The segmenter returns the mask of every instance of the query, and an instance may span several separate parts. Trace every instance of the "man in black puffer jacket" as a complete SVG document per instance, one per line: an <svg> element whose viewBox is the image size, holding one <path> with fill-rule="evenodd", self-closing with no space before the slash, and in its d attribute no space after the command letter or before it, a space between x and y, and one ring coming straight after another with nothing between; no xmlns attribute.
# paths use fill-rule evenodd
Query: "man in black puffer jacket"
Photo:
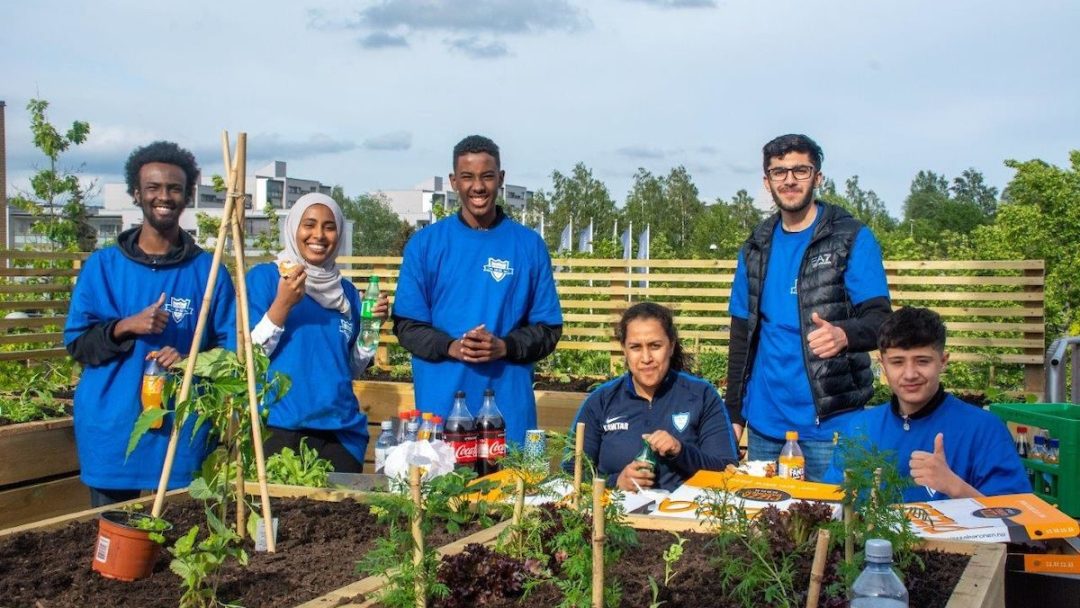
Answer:
<svg viewBox="0 0 1080 608"><path fill-rule="evenodd" d="M724 397L737 435L749 426L748 451L751 460L776 460L784 444L786 431L796 431L806 459L805 479L820 480L831 462L834 433L844 428L849 416L865 405L873 394L873 379L868 352L876 348L876 333L891 309L880 247L869 229L843 209L814 199L814 189L822 183L820 147L806 135L784 135L769 142L763 149L764 182L780 210L756 227L740 251L729 305L732 318L727 391Z"/></svg>

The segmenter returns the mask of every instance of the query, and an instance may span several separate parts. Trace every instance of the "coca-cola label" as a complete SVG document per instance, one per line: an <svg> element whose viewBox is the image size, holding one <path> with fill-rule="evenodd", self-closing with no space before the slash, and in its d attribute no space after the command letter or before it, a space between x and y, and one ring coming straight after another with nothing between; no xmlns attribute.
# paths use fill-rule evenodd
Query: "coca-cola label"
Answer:
<svg viewBox="0 0 1080 608"><path fill-rule="evenodd" d="M478 460L478 442L475 436L457 436L451 437L448 433L446 440L453 450L455 455L455 464L463 464L472 465Z"/></svg>
<svg viewBox="0 0 1080 608"><path fill-rule="evenodd" d="M505 457L506 451L505 433L502 429L486 432L482 432L479 441L478 458L484 460L496 460Z"/></svg>

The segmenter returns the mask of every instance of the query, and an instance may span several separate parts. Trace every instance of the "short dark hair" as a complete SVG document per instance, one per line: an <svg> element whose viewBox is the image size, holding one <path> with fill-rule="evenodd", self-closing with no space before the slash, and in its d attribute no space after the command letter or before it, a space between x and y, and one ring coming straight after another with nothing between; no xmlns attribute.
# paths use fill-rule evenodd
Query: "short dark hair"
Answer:
<svg viewBox="0 0 1080 608"><path fill-rule="evenodd" d="M673 344L673 350L670 359L670 369L677 371L684 371L687 366L686 356L684 352L675 327L672 311L667 307L651 302L642 302L633 305L622 314L616 329L616 335L621 345L625 345L627 329L629 322L639 319L656 319L660 324L668 338Z"/></svg>
<svg viewBox="0 0 1080 608"><path fill-rule="evenodd" d="M805 153L809 155L816 171L820 171L824 155L820 146L808 136L801 134L787 134L775 138L763 146L763 168L767 172L771 158L782 157L791 152Z"/></svg>
<svg viewBox="0 0 1080 608"><path fill-rule="evenodd" d="M134 150L127 159L125 169L128 194L133 196L139 185L139 175L142 167L147 164L157 162L179 166L184 172L186 177L185 192L185 198L191 200L200 170L192 153L173 142L165 141L156 141L152 143Z"/></svg>
<svg viewBox="0 0 1080 608"><path fill-rule="evenodd" d="M913 307L904 307L890 314L878 331L878 348L883 352L889 348L910 349L930 346L939 352L944 352L946 340L946 328L939 314L927 308Z"/></svg>
<svg viewBox="0 0 1080 608"><path fill-rule="evenodd" d="M479 135L470 135L461 140L453 149L452 166L456 172L456 162L458 158L466 154L475 153L486 153L491 155L495 159L497 168L501 168L501 161L499 148L494 141L489 138Z"/></svg>

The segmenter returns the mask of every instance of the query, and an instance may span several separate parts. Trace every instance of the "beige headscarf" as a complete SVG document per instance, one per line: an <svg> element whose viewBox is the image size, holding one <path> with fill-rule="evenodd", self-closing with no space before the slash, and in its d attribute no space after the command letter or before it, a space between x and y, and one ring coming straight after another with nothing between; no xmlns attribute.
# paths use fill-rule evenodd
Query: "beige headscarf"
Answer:
<svg viewBox="0 0 1080 608"><path fill-rule="evenodd" d="M281 236L283 250L277 254L276 261L302 265L307 275L305 285L305 292L324 308L334 309L346 314L350 311L350 304L344 293L341 283L341 275L336 263L337 254L345 229L343 214L339 206L333 198L321 193L309 193L299 198L287 214ZM316 266L306 261L300 253L296 243L296 233L305 211L313 205L324 205L332 211L338 230L339 240L323 264Z"/></svg>

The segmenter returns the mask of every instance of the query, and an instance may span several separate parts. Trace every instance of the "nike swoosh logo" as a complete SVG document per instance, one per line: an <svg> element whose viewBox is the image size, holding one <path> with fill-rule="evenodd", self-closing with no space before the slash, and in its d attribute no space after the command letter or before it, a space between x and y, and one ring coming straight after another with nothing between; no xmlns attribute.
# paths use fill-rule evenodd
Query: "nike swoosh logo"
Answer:
<svg viewBox="0 0 1080 608"><path fill-rule="evenodd" d="M618 417L614 417L608 418L606 419L605 424L610 424L619 420L625 417L626 416L616 416Z"/></svg>

